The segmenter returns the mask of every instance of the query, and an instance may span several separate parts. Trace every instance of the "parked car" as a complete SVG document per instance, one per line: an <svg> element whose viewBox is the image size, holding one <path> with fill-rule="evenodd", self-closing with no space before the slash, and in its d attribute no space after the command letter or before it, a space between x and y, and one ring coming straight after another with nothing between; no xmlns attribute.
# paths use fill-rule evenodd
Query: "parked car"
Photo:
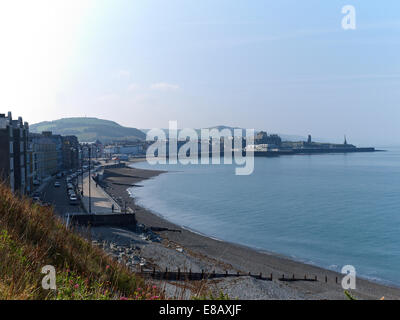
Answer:
<svg viewBox="0 0 400 320"><path fill-rule="evenodd" d="M39 186L40 185L40 181L38 180L33 180L33 185L35 186Z"/></svg>
<svg viewBox="0 0 400 320"><path fill-rule="evenodd" d="M60 182L56 181L54 184L54 187L60 187L61 186Z"/></svg>
<svg viewBox="0 0 400 320"><path fill-rule="evenodd" d="M72 195L76 195L74 190L70 189L68 191L68 195L71 196Z"/></svg>
<svg viewBox="0 0 400 320"><path fill-rule="evenodd" d="M75 205L77 205L78 204L78 200L76 196L77 195L71 195L69 201L70 199L70 204Z"/></svg>

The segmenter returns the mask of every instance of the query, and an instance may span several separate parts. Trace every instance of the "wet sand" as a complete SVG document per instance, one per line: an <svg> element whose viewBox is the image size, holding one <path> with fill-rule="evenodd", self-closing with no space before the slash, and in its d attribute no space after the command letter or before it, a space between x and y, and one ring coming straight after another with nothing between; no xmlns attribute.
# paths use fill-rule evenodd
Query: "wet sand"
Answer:
<svg viewBox="0 0 400 320"><path fill-rule="evenodd" d="M131 187L141 187L140 182L163 173L162 171L146 170L126 167L105 170L102 184L110 195L115 198L121 197L135 213L138 223L143 224L147 227L164 228L180 231L161 231L157 232L161 237L184 248L186 254L212 262L220 269L223 265L225 270L235 270L244 273L261 274L265 276L273 275L273 284L283 292L287 291L287 295L281 295L277 297L271 294L271 298L285 297L303 299L347 299L341 286L341 281L344 275L325 269L295 261L280 255L273 253L259 251L243 246L223 241L216 240L182 228L137 205L134 200L126 190ZM358 299L379 299L383 297L387 299L400 299L400 288L390 287L366 280L357 278L356 290L350 290L354 297ZM249 296L257 300L257 280L252 279L246 286L246 290L254 290L255 296ZM283 275L287 278L303 279L306 275L308 279L317 277L317 281L278 281ZM226 284L232 290L235 282L231 282ZM259 298L269 298L268 293Z"/></svg>

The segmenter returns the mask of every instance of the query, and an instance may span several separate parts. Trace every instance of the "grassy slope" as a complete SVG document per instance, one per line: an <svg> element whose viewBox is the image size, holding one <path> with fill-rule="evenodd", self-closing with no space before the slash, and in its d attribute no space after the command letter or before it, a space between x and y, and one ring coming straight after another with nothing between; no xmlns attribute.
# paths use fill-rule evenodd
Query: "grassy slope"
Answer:
<svg viewBox="0 0 400 320"><path fill-rule="evenodd" d="M39 133L43 131L51 131L55 134L68 135L76 135L81 142L95 141L97 139L104 143L107 143L112 141L129 140L141 140L145 139L145 134L141 131L135 128L130 128L121 126L115 122L111 121L94 118L66 118L49 122L43 122L31 125L29 131Z"/></svg>
<svg viewBox="0 0 400 320"><path fill-rule="evenodd" d="M0 299L116 299L125 298L140 299L144 297L149 298L157 298L157 289L146 287L148 289L137 291L138 287L144 288L145 284L143 280L129 271L123 266L110 259L104 252L76 234L67 229L55 215L51 208L44 208L34 204L29 200L16 198L6 186L0 184ZM51 265L55 267L57 276L57 290L43 290L41 284L44 274L41 274L41 268L46 265Z"/></svg>

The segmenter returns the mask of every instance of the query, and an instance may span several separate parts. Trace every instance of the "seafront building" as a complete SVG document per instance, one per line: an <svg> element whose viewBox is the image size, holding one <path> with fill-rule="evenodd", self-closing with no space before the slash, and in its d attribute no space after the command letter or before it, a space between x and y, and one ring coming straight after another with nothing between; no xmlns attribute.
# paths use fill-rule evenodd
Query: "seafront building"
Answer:
<svg viewBox="0 0 400 320"><path fill-rule="evenodd" d="M0 176L2 180L9 184L13 192L18 192L22 194L29 193L32 187L28 178L31 178L30 165L28 155L29 150L28 143L29 127L28 123L24 122L20 116L17 120L13 120L11 112L8 112L8 115L0 114Z"/></svg>
<svg viewBox="0 0 400 320"><path fill-rule="evenodd" d="M34 180L39 183L49 176L53 175L64 170L79 169L79 152L80 148L78 140L76 136L68 136L54 135L49 130L41 134L31 133L29 137L33 147L33 164L35 176L34 175Z"/></svg>
<svg viewBox="0 0 400 320"><path fill-rule="evenodd" d="M89 158L89 153L90 151L90 156L92 159L96 159L102 157L104 153L104 147L101 141L97 140L96 141L88 142L81 142L81 146L84 146L84 148L82 148L82 157L85 158Z"/></svg>
<svg viewBox="0 0 400 320"><path fill-rule="evenodd" d="M58 159L57 149L57 145L53 139L49 137L49 134L45 134L31 133L30 138L32 142L33 148L33 158L34 176L34 180L36 184L42 182L46 178L57 173L58 171L57 159Z"/></svg>
<svg viewBox="0 0 400 320"><path fill-rule="evenodd" d="M273 144L249 144L245 149L245 151L262 152L274 152L279 151L279 147L277 145Z"/></svg>
<svg viewBox="0 0 400 320"><path fill-rule="evenodd" d="M142 154L144 154L146 149L146 143L144 142L138 142L136 143L117 143L105 146L103 150L104 156L108 158L110 158L113 156L119 155L134 156Z"/></svg>
<svg viewBox="0 0 400 320"><path fill-rule="evenodd" d="M268 135L267 132L261 131L258 133L257 133L254 140L255 140L255 145L267 145L274 146L278 148L281 146L282 142L282 140L280 136L276 134L274 134Z"/></svg>
<svg viewBox="0 0 400 320"><path fill-rule="evenodd" d="M313 142L312 140L312 136L308 134L308 138L307 141L298 141L294 142L290 141L286 141L282 142L281 147L284 150L326 150L326 151L339 149L342 150L347 151L356 150L357 148L356 146L348 143L346 138L345 136L344 142L343 144L323 143L317 142Z"/></svg>
<svg viewBox="0 0 400 320"><path fill-rule="evenodd" d="M63 170L64 166L63 155L63 137L60 135L56 135L54 134L50 131L46 131L42 132L42 135L52 141L53 141L56 147L56 151L57 157L56 155L57 163L57 171L59 171Z"/></svg>
<svg viewBox="0 0 400 320"><path fill-rule="evenodd" d="M13 192L17 192L23 194L29 194L33 192L34 186L40 185L46 178L63 170L78 169L80 164L79 157L80 145L76 136L68 136L54 135L49 131L40 134L36 133L30 133L28 123L23 121L20 116L17 120L13 120L11 112L7 114L0 114L0 179L6 182L10 187Z"/></svg>
<svg viewBox="0 0 400 320"><path fill-rule="evenodd" d="M75 136L63 136L62 139L62 147L63 169L66 170L75 170L79 168L80 164L80 145L77 137Z"/></svg>
<svg viewBox="0 0 400 320"><path fill-rule="evenodd" d="M27 161L26 160L27 171L27 192L25 193L29 194L33 191L34 185L34 175L35 177L34 171L33 144L30 139L28 134Z"/></svg>

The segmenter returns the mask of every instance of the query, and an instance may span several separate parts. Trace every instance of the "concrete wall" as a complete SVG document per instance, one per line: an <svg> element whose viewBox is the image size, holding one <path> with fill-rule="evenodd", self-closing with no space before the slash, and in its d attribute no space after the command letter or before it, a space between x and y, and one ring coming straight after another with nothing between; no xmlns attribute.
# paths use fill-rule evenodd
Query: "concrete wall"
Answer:
<svg viewBox="0 0 400 320"><path fill-rule="evenodd" d="M134 214L118 214L102 215L86 214L82 215L79 214L75 215L70 215L70 224L75 224L88 226L89 225L94 227L103 226L114 226L127 227L131 227L136 225L136 219Z"/></svg>

